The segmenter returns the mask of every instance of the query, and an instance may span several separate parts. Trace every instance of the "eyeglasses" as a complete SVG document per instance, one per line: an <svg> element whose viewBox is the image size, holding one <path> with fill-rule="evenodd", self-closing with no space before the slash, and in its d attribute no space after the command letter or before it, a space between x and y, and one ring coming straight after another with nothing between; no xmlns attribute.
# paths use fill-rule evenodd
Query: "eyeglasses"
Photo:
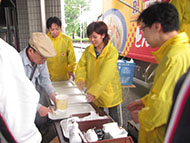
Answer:
<svg viewBox="0 0 190 143"><path fill-rule="evenodd" d="M149 26L144 25L146 26L141 26L140 29L141 32L144 32L144 29Z"/></svg>

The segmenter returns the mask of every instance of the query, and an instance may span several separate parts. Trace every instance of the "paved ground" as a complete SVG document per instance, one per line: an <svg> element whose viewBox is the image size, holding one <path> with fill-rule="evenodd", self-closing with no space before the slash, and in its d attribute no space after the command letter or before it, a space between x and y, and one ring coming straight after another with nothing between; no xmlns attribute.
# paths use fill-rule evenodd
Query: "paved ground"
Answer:
<svg viewBox="0 0 190 143"><path fill-rule="evenodd" d="M82 54L82 52L86 49L78 48L74 48L75 52L76 60L78 64L78 60L79 61Z"/></svg>

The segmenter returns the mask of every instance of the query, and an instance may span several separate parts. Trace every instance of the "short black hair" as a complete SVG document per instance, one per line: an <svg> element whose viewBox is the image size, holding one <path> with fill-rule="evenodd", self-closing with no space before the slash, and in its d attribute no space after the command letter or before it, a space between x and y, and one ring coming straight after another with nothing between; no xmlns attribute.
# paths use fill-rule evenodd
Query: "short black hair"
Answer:
<svg viewBox="0 0 190 143"><path fill-rule="evenodd" d="M105 34L105 36L103 40L105 45L107 45L108 42L110 38L108 32L108 28L106 24L102 21L96 21L98 22L93 22L88 25L87 30L87 34L88 38L93 32L95 32L101 35Z"/></svg>
<svg viewBox="0 0 190 143"><path fill-rule="evenodd" d="M153 4L146 9L142 11L142 12L139 16L137 20L138 23L140 24L142 21L145 25L146 26L151 27L152 25L153 24L157 22L161 24L162 26L163 32L170 32L175 30L178 31L179 29L179 18L177 10L172 4L165 2L157 2Z"/></svg>
<svg viewBox="0 0 190 143"><path fill-rule="evenodd" d="M50 27L51 29L51 25L54 23L61 27L62 25L61 20L57 17L52 17L48 18L46 25L48 30Z"/></svg>

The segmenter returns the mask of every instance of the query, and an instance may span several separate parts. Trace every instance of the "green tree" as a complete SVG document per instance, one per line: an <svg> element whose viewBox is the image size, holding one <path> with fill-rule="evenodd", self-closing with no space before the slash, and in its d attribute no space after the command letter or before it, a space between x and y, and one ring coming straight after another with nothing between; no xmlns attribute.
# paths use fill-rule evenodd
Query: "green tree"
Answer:
<svg viewBox="0 0 190 143"><path fill-rule="evenodd" d="M80 21L78 19L79 15L80 16L82 9L89 10L89 1L91 0L64 0L65 4L65 21L67 26L66 27L66 34L67 34L73 38L73 39L75 38L75 34L78 34L76 35L80 36Z"/></svg>

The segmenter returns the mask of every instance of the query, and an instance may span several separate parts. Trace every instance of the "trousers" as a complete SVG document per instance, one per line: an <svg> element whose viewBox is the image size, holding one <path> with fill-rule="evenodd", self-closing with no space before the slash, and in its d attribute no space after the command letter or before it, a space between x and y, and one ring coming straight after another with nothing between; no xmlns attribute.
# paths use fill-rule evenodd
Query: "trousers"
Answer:
<svg viewBox="0 0 190 143"><path fill-rule="evenodd" d="M117 110L118 106L119 105L112 107L108 108L109 114L112 118L113 120L119 124L118 110L117 112L118 108ZM104 110L104 108L102 107L99 108L102 110Z"/></svg>

